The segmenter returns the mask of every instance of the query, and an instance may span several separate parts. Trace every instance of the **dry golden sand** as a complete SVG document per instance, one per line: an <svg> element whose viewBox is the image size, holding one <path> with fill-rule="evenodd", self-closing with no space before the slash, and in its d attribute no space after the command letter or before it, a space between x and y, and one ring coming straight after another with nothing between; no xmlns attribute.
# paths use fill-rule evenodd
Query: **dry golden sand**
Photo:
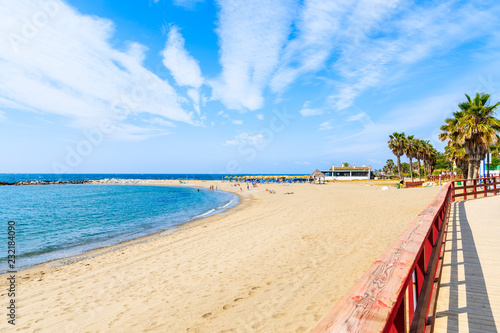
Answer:
<svg viewBox="0 0 500 333"><path fill-rule="evenodd" d="M306 332L312 329L345 293L371 264L431 201L440 188L391 189L383 191L377 186L368 186L363 182L352 183L265 185L241 191L227 183L215 182L189 182L189 186L207 186L214 184L221 189L239 193L241 204L229 211L194 222L189 227L172 234L114 250L61 267L51 267L58 262L41 265L18 273L17 320L16 331L25 332ZM2 275L0 296L5 305L6 278ZM0 324L1 331L10 330L5 317ZM275 190L276 194L266 193L265 188Z"/></svg>

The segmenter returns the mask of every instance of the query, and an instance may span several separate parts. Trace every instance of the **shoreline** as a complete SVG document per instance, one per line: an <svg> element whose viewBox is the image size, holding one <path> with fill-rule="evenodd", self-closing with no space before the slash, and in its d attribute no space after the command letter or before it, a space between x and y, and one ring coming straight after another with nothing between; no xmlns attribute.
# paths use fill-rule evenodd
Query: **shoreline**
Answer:
<svg viewBox="0 0 500 333"><path fill-rule="evenodd" d="M236 195L238 202L232 206L221 210L219 212L213 213L203 216L205 212L172 228L153 232L148 234L130 238L119 242L115 244L99 246L100 242L96 243L96 247L86 250L78 254L63 256L60 258L52 259L17 269L20 273L26 270L35 269L39 266L46 266L52 268L61 267L92 258L128 247L147 242L162 237L167 237L170 235L195 226L202 222L202 220L224 213L230 214L238 208L242 203L242 197L236 192L223 191ZM124 183L108 182L102 182L94 180L82 182L54 183L14 185L17 186L56 185L105 185L152 186L186 187L199 188L209 188L202 186L190 186L187 184L171 184L167 183L169 180L158 182L155 180L143 180L139 183L134 183L135 179L111 179L117 181L125 181ZM0 274L0 279L8 275L8 269Z"/></svg>
<svg viewBox="0 0 500 333"><path fill-rule="evenodd" d="M80 332L99 331L215 332L268 331L304 332L312 329L413 219L431 202L440 188L426 188L382 191L380 186L355 183L305 184L268 184L242 191L233 184L207 181L190 182L184 186L207 187L214 183L221 189L240 195L240 204L224 212L191 222L190 227L171 234L132 244L67 265L54 268L44 264L18 272L20 312L19 329ZM0 288L4 289L5 281L0 281Z"/></svg>

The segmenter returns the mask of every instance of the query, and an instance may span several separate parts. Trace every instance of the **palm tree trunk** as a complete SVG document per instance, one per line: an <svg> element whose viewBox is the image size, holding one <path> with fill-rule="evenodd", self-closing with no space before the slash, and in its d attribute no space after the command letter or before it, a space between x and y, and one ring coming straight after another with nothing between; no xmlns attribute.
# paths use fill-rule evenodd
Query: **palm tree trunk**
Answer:
<svg viewBox="0 0 500 333"><path fill-rule="evenodd" d="M472 159L470 159L468 165L468 174L467 179L472 179L473 177L473 170L474 168Z"/></svg>
<svg viewBox="0 0 500 333"><path fill-rule="evenodd" d="M475 161L474 165L473 174L473 178L475 179L479 177L479 173L480 165L481 162L479 161Z"/></svg>
<svg viewBox="0 0 500 333"><path fill-rule="evenodd" d="M413 177L412 162L412 157L409 157L410 165L410 170L411 182L413 182Z"/></svg>
<svg viewBox="0 0 500 333"><path fill-rule="evenodd" d="M398 172L400 180L402 179L401 176L401 166L400 159L400 155L398 155L397 158L398 168Z"/></svg>
<svg viewBox="0 0 500 333"><path fill-rule="evenodd" d="M426 163L425 158L424 160L424 179L427 180L427 176Z"/></svg>
<svg viewBox="0 0 500 333"><path fill-rule="evenodd" d="M419 181L421 181L421 164L420 159L416 159L418 160L418 165L419 177Z"/></svg>

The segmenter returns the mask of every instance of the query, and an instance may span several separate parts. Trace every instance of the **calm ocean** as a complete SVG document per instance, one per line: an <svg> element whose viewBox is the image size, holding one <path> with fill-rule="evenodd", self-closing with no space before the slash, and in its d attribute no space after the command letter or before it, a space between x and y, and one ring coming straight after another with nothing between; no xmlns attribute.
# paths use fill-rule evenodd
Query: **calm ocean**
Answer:
<svg viewBox="0 0 500 333"><path fill-rule="evenodd" d="M83 184L79 185L41 185L19 186L0 186L0 231L0 238L7 245L7 221L16 221L16 269L27 267L38 263L79 254L95 248L116 244L131 239L159 231L173 228L188 221L204 216L217 213L237 204L238 200L236 195L226 192L183 187L117 185L97 185ZM14 175L0 177L0 181L11 182L21 180L60 180L116 178L166 178L165 175L147 175L143 177L139 175L88 175L88 178L82 178L78 175L42 175L36 179L32 174L25 178ZM0 258L0 272L7 271L6 250L5 244L4 254Z"/></svg>

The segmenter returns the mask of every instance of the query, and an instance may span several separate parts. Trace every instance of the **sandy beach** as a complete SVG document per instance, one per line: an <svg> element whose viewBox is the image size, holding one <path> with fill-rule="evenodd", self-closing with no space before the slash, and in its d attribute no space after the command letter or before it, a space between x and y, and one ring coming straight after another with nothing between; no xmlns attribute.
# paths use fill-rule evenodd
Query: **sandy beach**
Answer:
<svg viewBox="0 0 500 333"><path fill-rule="evenodd" d="M183 186L208 187L215 184L219 189L237 193L241 204L225 212L192 222L169 234L158 234L130 242L130 246L123 245L97 250L76 259L50 262L17 273L17 323L14 330L4 318L0 324L1 331L40 332L309 332L347 291L371 264L432 200L441 187L383 190L372 182L339 182L324 184L260 185L256 188L236 187L229 183L201 181L191 181ZM0 296L6 300L7 281L2 275ZM165 185L180 185L177 181ZM266 189L276 191L272 195Z"/></svg>

